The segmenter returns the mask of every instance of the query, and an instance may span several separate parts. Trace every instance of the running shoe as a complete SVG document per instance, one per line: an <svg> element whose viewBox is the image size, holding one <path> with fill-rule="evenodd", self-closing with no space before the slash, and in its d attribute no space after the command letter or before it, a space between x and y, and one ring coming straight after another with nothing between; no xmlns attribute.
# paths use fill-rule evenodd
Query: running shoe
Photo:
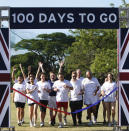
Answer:
<svg viewBox="0 0 129 131"><path fill-rule="evenodd" d="M58 128L63 128L63 124L61 123L60 122Z"/></svg>
<svg viewBox="0 0 129 131"><path fill-rule="evenodd" d="M40 125L40 127L43 127L44 126L44 122L41 122Z"/></svg>
<svg viewBox="0 0 129 131"><path fill-rule="evenodd" d="M91 120L88 124L88 126L94 125L93 124L93 122Z"/></svg>
<svg viewBox="0 0 129 131"><path fill-rule="evenodd" d="M64 125L67 125L67 120L65 116L64 119Z"/></svg>

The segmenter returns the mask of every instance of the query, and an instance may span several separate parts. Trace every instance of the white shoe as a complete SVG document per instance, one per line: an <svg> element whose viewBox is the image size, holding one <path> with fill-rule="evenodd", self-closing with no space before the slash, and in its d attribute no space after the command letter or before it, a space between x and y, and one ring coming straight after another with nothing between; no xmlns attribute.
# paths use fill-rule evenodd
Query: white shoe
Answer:
<svg viewBox="0 0 129 131"><path fill-rule="evenodd" d="M93 122L91 120L88 124L88 126L94 125L93 124Z"/></svg>
<svg viewBox="0 0 129 131"><path fill-rule="evenodd" d="M58 127L59 128L63 128L63 124L61 122Z"/></svg>
<svg viewBox="0 0 129 131"><path fill-rule="evenodd" d="M49 125L51 125L51 121L49 121Z"/></svg>
<svg viewBox="0 0 129 131"><path fill-rule="evenodd" d="M34 127L36 127L36 123L34 123Z"/></svg>
<svg viewBox="0 0 129 131"><path fill-rule="evenodd" d="M40 125L40 127L43 127L44 126L44 122L41 122Z"/></svg>
<svg viewBox="0 0 129 131"><path fill-rule="evenodd" d="M22 126L21 120L19 123L18 121L18 126Z"/></svg>
<svg viewBox="0 0 129 131"><path fill-rule="evenodd" d="M64 125L67 125L67 121L65 116L64 119Z"/></svg>
<svg viewBox="0 0 129 131"><path fill-rule="evenodd" d="M93 124L97 124L95 123L97 122L95 117L93 116L92 118Z"/></svg>
<svg viewBox="0 0 129 131"><path fill-rule="evenodd" d="M34 122L30 121L30 127L33 127L33 123Z"/></svg>

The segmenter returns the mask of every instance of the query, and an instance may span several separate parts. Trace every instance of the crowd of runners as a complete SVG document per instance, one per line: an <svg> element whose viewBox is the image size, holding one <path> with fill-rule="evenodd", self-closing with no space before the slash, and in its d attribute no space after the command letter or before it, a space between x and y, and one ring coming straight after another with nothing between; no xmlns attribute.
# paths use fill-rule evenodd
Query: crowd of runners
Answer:
<svg viewBox="0 0 129 131"><path fill-rule="evenodd" d="M18 125L21 126L24 122L24 110L26 102L26 100L29 107L30 128L31 127L36 127L37 125L37 112L38 106L40 109L40 127L43 127L44 125L46 113L46 108L40 105L29 99L26 99L26 97L18 93L17 91L19 91L25 94L29 97L44 105L54 109L57 109L62 111L67 112L68 108L69 105L71 112L74 112L82 109L83 105L89 106L95 103L101 98L107 95L114 89L118 86L116 84L113 80L113 77L111 73L108 73L106 78L102 85L101 86L98 80L98 79L93 76L92 75L91 71L86 71L86 75L85 77L81 77L81 70L79 69L72 71L71 75L71 79L70 81L65 79L63 74L62 69L64 62L60 62L59 65L59 71L56 75L53 71L49 72L49 80L46 80L46 73L43 67L43 63L39 62L36 76L34 76L34 74L31 70L31 66L28 67L28 74L27 76L24 72L21 64L19 64L20 69L23 75L19 75L16 79L15 77L15 73L17 70L14 66L13 68L12 75L12 79L14 83L13 87L15 91L13 91L13 102L14 102L17 109L17 115ZM108 126L110 126L116 124L115 117L115 109L117 97L117 92L115 91L110 95L102 101L103 107L103 124L108 124ZM59 112L51 110L50 111L50 118L49 125L54 126L56 122L55 120L57 115L59 123L57 127L61 128L66 125L67 125L67 113L66 114ZM88 126L89 125L90 126L94 124L96 124L98 116L99 107L100 103L97 104L87 110L87 114L86 119L89 120ZM77 113L72 113L72 117L73 123L74 126L81 125L82 123L82 113L81 111Z"/></svg>

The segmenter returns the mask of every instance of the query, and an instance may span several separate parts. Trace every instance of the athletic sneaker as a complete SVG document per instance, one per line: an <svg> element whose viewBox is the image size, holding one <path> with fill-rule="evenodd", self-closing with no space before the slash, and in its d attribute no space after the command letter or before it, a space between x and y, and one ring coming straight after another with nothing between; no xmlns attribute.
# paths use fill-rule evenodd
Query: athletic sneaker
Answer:
<svg viewBox="0 0 129 131"><path fill-rule="evenodd" d="M116 125L116 121L114 119L112 122L112 125Z"/></svg>
<svg viewBox="0 0 129 131"><path fill-rule="evenodd" d="M93 124L96 124L96 119L93 115L92 118Z"/></svg>
<svg viewBox="0 0 129 131"><path fill-rule="evenodd" d="M88 126L94 125L93 124L93 122L91 120L88 124Z"/></svg>
<svg viewBox="0 0 129 131"><path fill-rule="evenodd" d="M36 123L35 122L33 126L36 127Z"/></svg>
<svg viewBox="0 0 129 131"><path fill-rule="evenodd" d="M51 125L51 121L49 121L49 125Z"/></svg>
<svg viewBox="0 0 129 131"><path fill-rule="evenodd" d="M67 121L65 116L64 119L64 125L67 125Z"/></svg>
<svg viewBox="0 0 129 131"><path fill-rule="evenodd" d="M111 123L109 121L108 126L109 127L111 127Z"/></svg>
<svg viewBox="0 0 129 131"><path fill-rule="evenodd" d="M22 121L21 121L23 125L25 123L23 119Z"/></svg>
<svg viewBox="0 0 129 131"><path fill-rule="evenodd" d="M33 124L31 120L30 123L30 127L33 127Z"/></svg>
<svg viewBox="0 0 129 131"><path fill-rule="evenodd" d="M54 122L53 121L49 121L49 125L50 125L54 126Z"/></svg>
<svg viewBox="0 0 129 131"><path fill-rule="evenodd" d="M61 123L60 122L58 128L63 128L63 124Z"/></svg>
<svg viewBox="0 0 129 131"><path fill-rule="evenodd" d="M22 121L18 122L18 126L21 126L22 125L21 122Z"/></svg>
<svg viewBox="0 0 129 131"><path fill-rule="evenodd" d="M44 122L41 122L40 125L40 127L43 127L44 126Z"/></svg>

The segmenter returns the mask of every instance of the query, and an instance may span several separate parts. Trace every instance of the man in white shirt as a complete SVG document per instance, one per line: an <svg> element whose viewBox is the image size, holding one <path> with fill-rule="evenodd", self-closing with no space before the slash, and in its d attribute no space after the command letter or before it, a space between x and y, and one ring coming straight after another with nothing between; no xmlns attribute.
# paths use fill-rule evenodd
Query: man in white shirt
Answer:
<svg viewBox="0 0 129 131"><path fill-rule="evenodd" d="M49 82L48 83L45 79L45 74L43 73L42 72L40 76L41 80L38 82L37 83L39 92L40 91L39 95L40 103L46 106L48 105L48 97L51 90L51 88ZM41 121L40 126L43 127L44 125L44 121L46 114L46 107L40 106L40 123Z"/></svg>
<svg viewBox="0 0 129 131"><path fill-rule="evenodd" d="M86 77L82 82L83 89L84 91L84 104L88 106L87 107L95 103L96 101L97 103L97 92L99 89L100 84L99 84L98 80L94 77L92 77L92 73L89 71L86 72ZM96 105L92 107L87 110L87 112L90 122L89 121L88 125L93 125L91 124L96 123L96 122L95 118L92 123L91 116L92 110L93 112L94 117L96 114Z"/></svg>
<svg viewBox="0 0 129 131"><path fill-rule="evenodd" d="M82 82L84 78L84 77L81 76L81 70L79 69L76 70L77 76L77 78L75 78L81 82L82 85ZM82 118L82 112L80 112L80 120L78 120L79 122L79 124L83 123L81 122ZM82 109L83 105L83 96L82 94L82 97L81 104L82 102L81 107Z"/></svg>
<svg viewBox="0 0 129 131"><path fill-rule="evenodd" d="M74 70L72 73L72 78L70 82L72 84L73 88L73 90L70 90L70 104L71 112L76 112L74 111L78 110L82 109L82 94L83 94L81 81L76 79L77 75L77 74ZM81 114L82 114L80 111L79 113L75 114L77 113L72 113L73 125L76 126L77 125L76 116L78 119L78 124L81 124Z"/></svg>
<svg viewBox="0 0 129 131"><path fill-rule="evenodd" d="M64 112L67 112L68 106L68 100L69 100L68 96L68 92L73 89L72 86L69 81L65 80L64 81L64 76L61 72L60 74L59 72L58 77L59 80L55 81L53 86L54 90L55 91L57 92L56 97L57 105L57 109L63 110L62 109L63 107ZM58 113L59 123L59 128L62 128L63 127L62 120L62 113L60 112ZM66 113L64 117L66 118L64 120L66 120L66 119L67 114ZM66 121L64 123L64 125L66 125Z"/></svg>

